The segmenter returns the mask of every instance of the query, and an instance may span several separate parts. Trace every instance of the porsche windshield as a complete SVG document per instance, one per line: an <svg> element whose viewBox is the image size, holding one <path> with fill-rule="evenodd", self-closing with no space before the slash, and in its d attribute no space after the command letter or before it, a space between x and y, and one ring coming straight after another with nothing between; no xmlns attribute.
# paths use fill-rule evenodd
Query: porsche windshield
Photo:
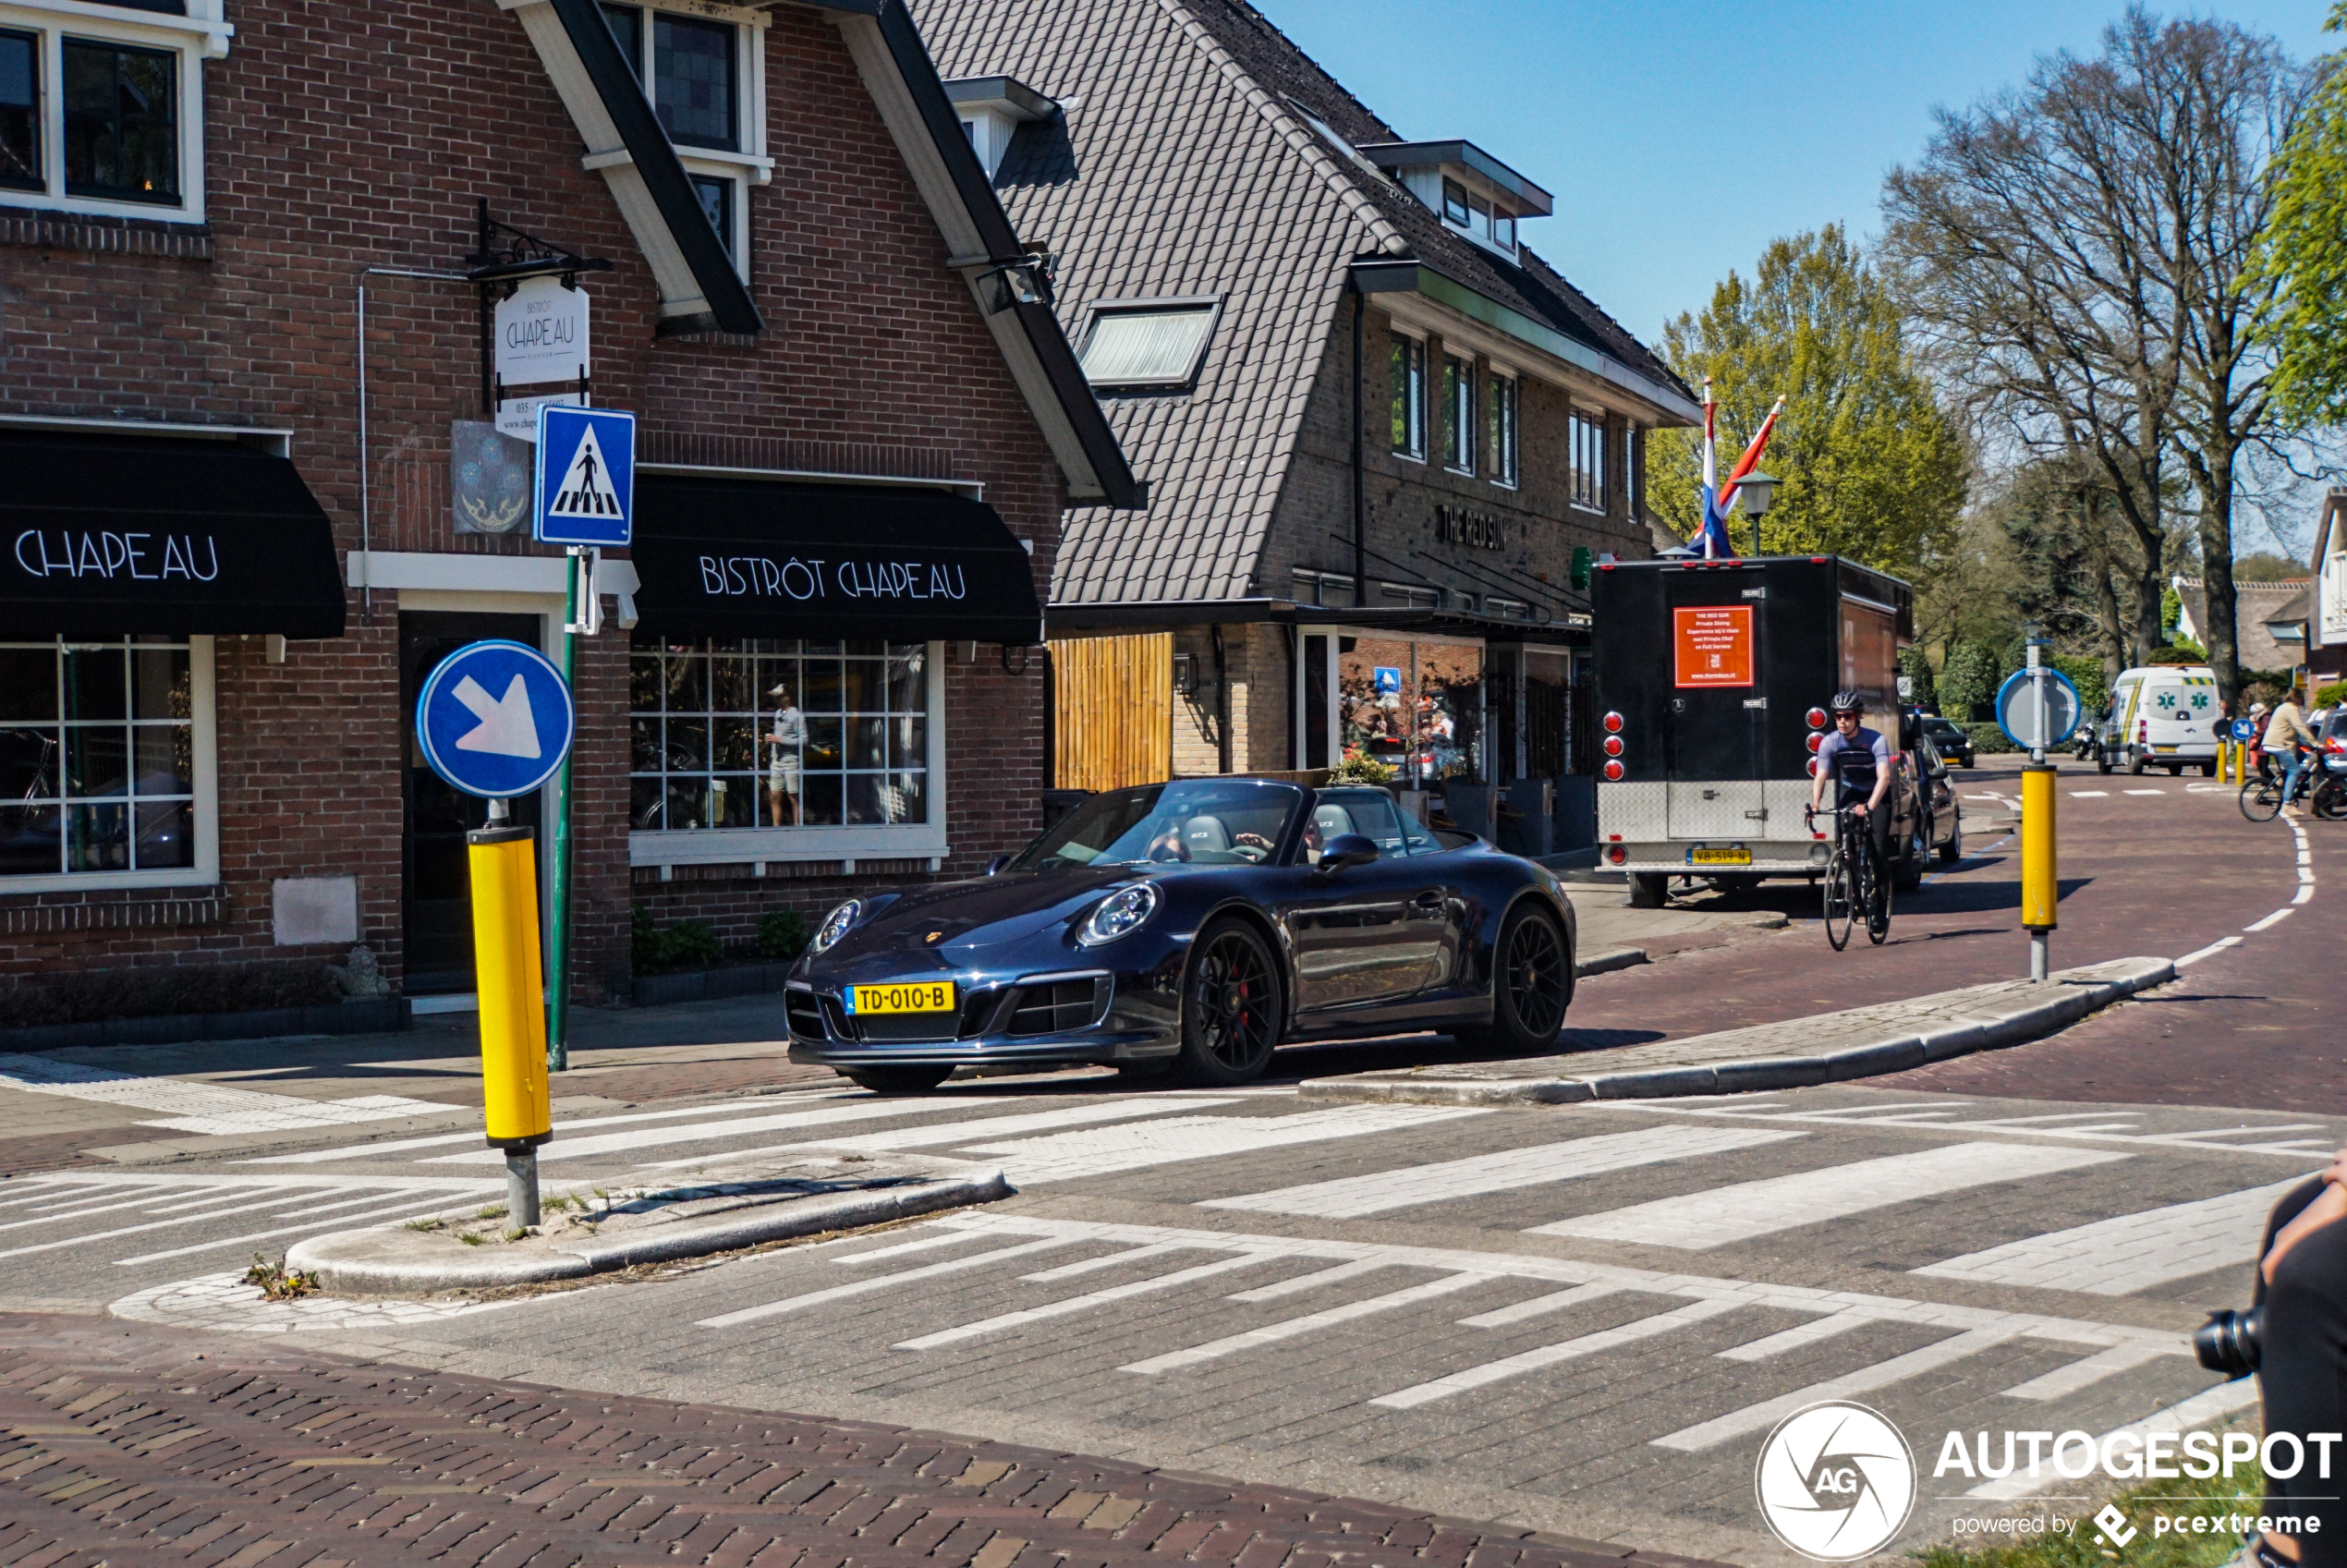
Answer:
<svg viewBox="0 0 2347 1568"><path fill-rule="evenodd" d="M1294 785L1218 780L1175 782L1103 792L1088 798L1070 816L1045 833L1013 863L1016 869L1042 869L1090 865L1165 862L1235 865L1265 863L1275 854L1305 794Z"/></svg>

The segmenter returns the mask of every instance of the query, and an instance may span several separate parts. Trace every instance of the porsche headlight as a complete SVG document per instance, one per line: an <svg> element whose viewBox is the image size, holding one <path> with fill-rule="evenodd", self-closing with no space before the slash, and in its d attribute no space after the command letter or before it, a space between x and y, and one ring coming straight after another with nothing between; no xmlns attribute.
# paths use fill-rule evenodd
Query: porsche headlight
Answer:
<svg viewBox="0 0 2347 1568"><path fill-rule="evenodd" d="M1156 883L1144 881L1117 891L1096 906L1078 930L1078 943L1088 947L1113 942L1137 930L1154 915L1162 898Z"/></svg>
<svg viewBox="0 0 2347 1568"><path fill-rule="evenodd" d="M855 923L862 912L860 901L851 899L838 906L825 918L809 944L811 953L821 954L836 944Z"/></svg>

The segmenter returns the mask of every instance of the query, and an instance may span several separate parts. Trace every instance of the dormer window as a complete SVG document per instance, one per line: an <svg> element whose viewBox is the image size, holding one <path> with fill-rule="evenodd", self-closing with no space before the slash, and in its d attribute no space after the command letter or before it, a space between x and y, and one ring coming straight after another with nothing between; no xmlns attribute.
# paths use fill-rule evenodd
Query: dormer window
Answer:
<svg viewBox="0 0 2347 1568"><path fill-rule="evenodd" d="M998 76L955 79L944 84L967 139L990 180L996 176L1018 126L1048 119L1059 111L1056 103L1013 79Z"/></svg>
<svg viewBox="0 0 2347 1568"><path fill-rule="evenodd" d="M1469 142L1373 143L1359 152L1441 216L1447 228L1514 261L1520 219L1549 215L1553 204L1548 192L1473 145Z"/></svg>

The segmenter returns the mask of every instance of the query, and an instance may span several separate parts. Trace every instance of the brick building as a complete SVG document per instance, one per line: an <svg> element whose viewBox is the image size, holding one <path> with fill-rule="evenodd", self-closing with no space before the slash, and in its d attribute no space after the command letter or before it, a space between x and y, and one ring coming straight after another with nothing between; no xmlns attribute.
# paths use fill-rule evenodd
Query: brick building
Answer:
<svg viewBox="0 0 2347 1568"><path fill-rule="evenodd" d="M1050 600L1060 783L1094 787L1173 773L1322 768L1356 745L1436 791L1461 825L1524 824L1502 843L1534 852L1590 841L1587 760L1574 748L1574 694L1588 618L1575 562L1653 553L1639 485L1645 432L1700 419L1686 387L1522 241L1552 204L1536 182L1465 140L1406 141L1242 0L915 0L949 88L1022 236L1055 258L1061 316L1150 500L1146 514L1073 505Z"/></svg>
<svg viewBox="0 0 2347 1568"><path fill-rule="evenodd" d="M899 0L777 5L574 0L0 1L0 1000L21 1020L63 975L371 954L395 988L457 1006L471 987L461 834L483 811L420 765L409 718L420 678L448 649L486 635L560 650L569 563L529 539L528 470L525 412L489 375L493 312L583 289L590 306L590 398L638 415L637 550L607 555L595 588L610 619L576 654L574 997L600 1002L628 982L631 915L709 919L736 942L777 907L815 915L850 888L967 869L1035 831L1046 734L1039 617L1066 504L1132 505L1136 492L1116 444Z"/></svg>

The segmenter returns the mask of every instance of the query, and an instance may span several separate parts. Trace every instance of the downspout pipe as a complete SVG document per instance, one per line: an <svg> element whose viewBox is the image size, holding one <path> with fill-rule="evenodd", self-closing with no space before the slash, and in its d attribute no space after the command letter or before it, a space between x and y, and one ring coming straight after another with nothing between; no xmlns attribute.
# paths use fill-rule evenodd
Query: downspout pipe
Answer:
<svg viewBox="0 0 2347 1568"><path fill-rule="evenodd" d="M1364 446L1365 297L1348 271L1347 289L1353 298L1352 328L1352 388L1351 492L1353 534L1353 564L1356 607L1367 605L1365 463Z"/></svg>
<svg viewBox="0 0 2347 1568"><path fill-rule="evenodd" d="M1234 758L1231 733L1232 706L1227 675L1226 646L1222 626L1218 623L1210 626L1216 667L1218 772L1226 775L1233 772Z"/></svg>

